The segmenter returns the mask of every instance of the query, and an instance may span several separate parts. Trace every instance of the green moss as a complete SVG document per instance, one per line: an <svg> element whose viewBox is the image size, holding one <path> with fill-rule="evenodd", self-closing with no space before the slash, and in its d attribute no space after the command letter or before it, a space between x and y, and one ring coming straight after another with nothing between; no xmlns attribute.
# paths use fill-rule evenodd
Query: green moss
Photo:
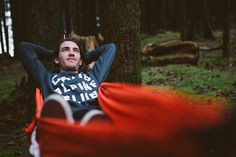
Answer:
<svg viewBox="0 0 236 157"><path fill-rule="evenodd" d="M147 84L157 86L165 86L182 92L202 95L209 96L220 96L235 101L235 97L236 93L234 92L236 88L236 55L232 54L229 58L222 58L222 50L217 50L215 51L205 52L201 52L198 64L197 66L192 66L184 64L176 64L164 66L152 67L143 67L142 74L142 80L143 84ZM171 40L178 39L178 34L177 36L174 32L171 36L171 31L162 35L161 37L157 36L144 39L141 43L144 45L148 43L155 43L160 44L161 42L165 42L171 39ZM235 47L236 44L232 43L232 47Z"/></svg>
<svg viewBox="0 0 236 157"><path fill-rule="evenodd" d="M141 41L141 46L142 48L146 45L150 43L155 44L159 44L161 43L175 40L178 41L180 40L180 34L178 33L170 32L168 31L164 33L157 36L150 37L146 38Z"/></svg>

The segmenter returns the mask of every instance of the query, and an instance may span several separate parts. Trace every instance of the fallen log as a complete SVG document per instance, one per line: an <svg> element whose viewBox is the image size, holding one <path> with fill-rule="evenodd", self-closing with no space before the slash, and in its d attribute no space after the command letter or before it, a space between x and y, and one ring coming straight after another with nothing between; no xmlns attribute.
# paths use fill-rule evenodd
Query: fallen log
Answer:
<svg viewBox="0 0 236 157"><path fill-rule="evenodd" d="M153 66L161 65L174 64L188 64L197 65L199 57L199 47L197 43L195 42L190 41L186 41L184 42L172 42L166 43L159 45L154 44L150 44L144 47L143 52L143 62Z"/></svg>
<svg viewBox="0 0 236 157"><path fill-rule="evenodd" d="M199 47L199 50L202 51L211 51L223 49L223 45L217 45L219 46L209 47L203 46Z"/></svg>

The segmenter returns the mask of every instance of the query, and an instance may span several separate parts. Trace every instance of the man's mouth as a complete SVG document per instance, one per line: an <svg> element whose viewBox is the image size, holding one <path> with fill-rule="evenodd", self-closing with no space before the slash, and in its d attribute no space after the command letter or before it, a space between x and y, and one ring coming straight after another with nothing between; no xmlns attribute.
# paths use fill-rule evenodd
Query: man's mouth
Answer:
<svg viewBox="0 0 236 157"><path fill-rule="evenodd" d="M73 58L69 58L66 60L71 61L75 61L77 60Z"/></svg>

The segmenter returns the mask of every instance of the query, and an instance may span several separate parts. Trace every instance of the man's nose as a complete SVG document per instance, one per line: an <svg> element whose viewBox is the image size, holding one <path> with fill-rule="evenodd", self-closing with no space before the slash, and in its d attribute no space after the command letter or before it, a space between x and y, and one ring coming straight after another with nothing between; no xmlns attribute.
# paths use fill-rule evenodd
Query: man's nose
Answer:
<svg viewBox="0 0 236 157"><path fill-rule="evenodd" d="M74 51L73 50L69 50L69 55L74 55Z"/></svg>

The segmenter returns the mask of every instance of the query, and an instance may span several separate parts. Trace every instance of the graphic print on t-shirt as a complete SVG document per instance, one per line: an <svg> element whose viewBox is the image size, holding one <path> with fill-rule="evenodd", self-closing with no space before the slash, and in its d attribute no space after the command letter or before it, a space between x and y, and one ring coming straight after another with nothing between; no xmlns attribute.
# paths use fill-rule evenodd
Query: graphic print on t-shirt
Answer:
<svg viewBox="0 0 236 157"><path fill-rule="evenodd" d="M52 77L52 80L53 90L57 93L63 96L65 100L69 101L70 100L79 103L91 100L97 98L98 94L97 95L97 90L98 86L96 82L92 78L85 74L81 73L78 73L80 74L69 76L64 76L56 75Z"/></svg>

